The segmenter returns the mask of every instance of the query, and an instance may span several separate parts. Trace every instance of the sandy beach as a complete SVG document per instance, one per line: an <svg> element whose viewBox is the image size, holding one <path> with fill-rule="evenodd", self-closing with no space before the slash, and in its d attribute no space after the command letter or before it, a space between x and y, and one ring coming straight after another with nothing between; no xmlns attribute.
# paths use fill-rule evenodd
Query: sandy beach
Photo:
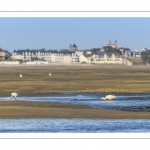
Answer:
<svg viewBox="0 0 150 150"><path fill-rule="evenodd" d="M58 91L59 92L93 92L116 93L150 93L150 68L147 66L130 66L112 65L108 66L104 65L66 65L30 66L19 65L19 66L6 66L0 66L0 96L5 96L9 97L11 92L17 92L21 96L42 96L50 94L56 95ZM133 112L113 110L97 109L92 108L88 106L82 105L60 104L53 103L21 101L16 101L6 101L8 102L0 101L0 117L50 117L73 118L107 118L111 119L132 118L150 118L150 112ZM19 77L20 72L23 76L23 78ZM48 76L49 72L52 73L52 76Z"/></svg>

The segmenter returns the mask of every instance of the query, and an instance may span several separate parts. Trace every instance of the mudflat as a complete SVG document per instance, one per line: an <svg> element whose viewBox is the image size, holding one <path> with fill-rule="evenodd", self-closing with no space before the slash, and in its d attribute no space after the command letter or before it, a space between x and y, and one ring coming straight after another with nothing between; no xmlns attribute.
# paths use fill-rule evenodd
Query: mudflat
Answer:
<svg viewBox="0 0 150 150"><path fill-rule="evenodd" d="M57 92L94 92L117 93L150 93L150 66L134 66L112 65L88 65L84 64L78 65L55 65L51 64L46 66L36 65L32 66L26 65L20 65L16 66L10 65L0 65L0 96L10 96L10 92L17 92L21 96L40 96L42 95L57 94ZM78 105L49 103L37 102L15 101L10 101L4 102L0 102L0 117L44 117L79 118L110 118L114 119L121 118L150 118L150 112L132 112L112 110L98 109L94 109L88 106ZM21 79L18 74L22 74L23 76ZM52 75L48 76L50 72Z"/></svg>
<svg viewBox="0 0 150 150"><path fill-rule="evenodd" d="M84 64L76 65L57 65L51 64L46 66L38 65L31 66L29 65L20 65L16 66L10 65L0 65L0 95L10 95L11 92L16 92L20 95L37 95L43 92L104 92L109 93L107 92L116 93L150 93L150 66L136 66L114 65L88 65ZM23 76L21 79L18 74L22 74ZM50 72L53 76L48 76Z"/></svg>
<svg viewBox="0 0 150 150"><path fill-rule="evenodd" d="M95 109L85 105L81 105L63 104L55 103L41 102L13 101L8 101L6 102L0 102L0 117L4 118L21 117L26 117L28 118L33 117L37 118L38 117L45 117L64 118L97 118L116 119L127 119L132 118L139 119L141 118L146 119L150 118L150 113L146 112L133 112L121 111L113 110L99 109Z"/></svg>

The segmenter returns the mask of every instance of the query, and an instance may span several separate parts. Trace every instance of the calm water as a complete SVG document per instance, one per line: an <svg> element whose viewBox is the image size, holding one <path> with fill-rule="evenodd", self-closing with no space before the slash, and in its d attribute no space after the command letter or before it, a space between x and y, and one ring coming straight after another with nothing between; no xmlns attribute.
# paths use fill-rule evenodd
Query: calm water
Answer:
<svg viewBox="0 0 150 150"><path fill-rule="evenodd" d="M106 96L105 94L89 93L82 93L84 94L78 93L58 93L58 95L56 96L50 96L44 97L46 96L40 97L17 97L17 100L24 101L22 100L29 101L34 101L51 102L62 103L79 104L83 104L88 105L94 108L99 108L114 109L119 110L136 111L145 111L149 112L150 110L150 94L130 94L126 95L116 94L114 95L118 97L115 100L111 101L106 101L99 99L102 97ZM0 97L0 101L9 101L10 99L10 97Z"/></svg>
<svg viewBox="0 0 150 150"><path fill-rule="evenodd" d="M22 133L43 132L51 132L80 133L88 133L107 132L111 133L112 132L150 132L150 119L69 119L47 118L27 118L29 119L20 118L4 119L0 118L0 132L9 133L7 132L19 133L17 132ZM62 103L81 104L85 104L93 107L94 108L101 108L121 110L130 111L145 111L149 112L150 110L150 94L129 94L124 95L118 94L116 99L112 101L104 101L100 99L102 96L106 96L105 94L85 93L81 94L77 93L59 93L55 96L39 97L17 97L18 102L19 101L34 101L51 102ZM2 97L1 96L0 101L9 101L11 97Z"/></svg>
<svg viewBox="0 0 150 150"><path fill-rule="evenodd" d="M132 132L137 133L150 132L150 120L146 119L120 119L116 120L104 119L67 119L47 118L30 118L26 119L20 118L14 118L12 119L0 119L0 133L113 133L111 132L115 133L122 132L120 133Z"/></svg>

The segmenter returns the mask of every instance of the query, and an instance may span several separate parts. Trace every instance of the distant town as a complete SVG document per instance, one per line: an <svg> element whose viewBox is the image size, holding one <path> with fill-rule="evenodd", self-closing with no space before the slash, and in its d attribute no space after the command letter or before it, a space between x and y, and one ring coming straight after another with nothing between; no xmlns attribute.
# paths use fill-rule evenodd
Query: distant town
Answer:
<svg viewBox="0 0 150 150"><path fill-rule="evenodd" d="M11 53L4 49L0 48L0 65L11 64L30 64L28 65L41 64L59 63L63 63L72 64L74 63L79 64L110 64L131 65L149 65L150 61L150 52L148 49L144 48L142 50L138 50L132 51L128 48L126 48L122 47L118 48L117 41L116 39L113 44L110 40L106 46L103 46L99 48L94 48L83 50L79 50L77 45L75 44L70 44L68 48L69 49L49 50L42 49L36 50L32 49L32 50L28 49L22 50L15 50Z"/></svg>

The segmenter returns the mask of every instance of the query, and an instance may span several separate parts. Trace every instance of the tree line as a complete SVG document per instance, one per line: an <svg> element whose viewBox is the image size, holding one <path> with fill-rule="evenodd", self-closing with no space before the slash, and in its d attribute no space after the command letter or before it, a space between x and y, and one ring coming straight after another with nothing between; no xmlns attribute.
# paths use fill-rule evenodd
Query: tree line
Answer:
<svg viewBox="0 0 150 150"><path fill-rule="evenodd" d="M143 62L148 63L150 63L150 50L146 49L144 50L146 51L142 51L141 54L142 57L141 57L143 61Z"/></svg>

